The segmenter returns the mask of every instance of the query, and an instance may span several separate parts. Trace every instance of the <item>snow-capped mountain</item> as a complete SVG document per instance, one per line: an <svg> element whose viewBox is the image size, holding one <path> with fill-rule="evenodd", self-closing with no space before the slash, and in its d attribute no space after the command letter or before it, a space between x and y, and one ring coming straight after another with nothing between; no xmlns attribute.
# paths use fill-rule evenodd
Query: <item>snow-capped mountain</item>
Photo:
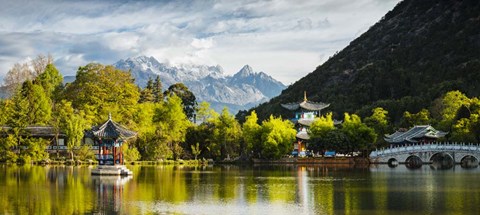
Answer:
<svg viewBox="0 0 480 215"><path fill-rule="evenodd" d="M274 96L279 95L282 90L286 88L281 82L277 81L270 76L262 72L254 72L250 66L246 65L239 72L232 76L225 75L222 66L188 65L172 66L159 62L153 57L142 56L119 61L114 64L115 67L126 71L130 70L137 84L141 87L145 86L150 76L153 80L159 75L163 85L164 90L173 84L180 82L184 83L195 95L198 101L208 101L216 111L221 111L223 106L227 106L232 113L236 113L239 110L248 109L260 103L267 101Z"/></svg>

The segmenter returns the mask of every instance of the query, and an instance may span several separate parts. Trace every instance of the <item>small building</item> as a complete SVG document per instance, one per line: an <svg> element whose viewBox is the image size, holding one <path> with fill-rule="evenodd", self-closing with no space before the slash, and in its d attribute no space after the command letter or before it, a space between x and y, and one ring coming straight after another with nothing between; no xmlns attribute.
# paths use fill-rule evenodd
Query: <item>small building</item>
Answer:
<svg viewBox="0 0 480 215"><path fill-rule="evenodd" d="M122 148L123 143L127 140L131 138L136 136L136 132L131 131L125 128L112 120L111 115L109 115L109 118L106 122L99 126L92 128L90 132L88 130L86 139L92 139L94 146L98 146L98 154L96 154L96 157L99 162L99 164L96 169L92 170L92 175L132 175L131 171L127 169L124 165L124 158Z"/></svg>
<svg viewBox="0 0 480 215"><path fill-rule="evenodd" d="M26 126L22 131L20 135L24 138L30 137L33 138L40 138L45 139L49 141L49 145L46 147L46 151L50 153L63 152L67 150L67 135L62 131L58 131L52 126ZM4 138L8 136L12 128L8 126L0 126L0 137Z"/></svg>
<svg viewBox="0 0 480 215"><path fill-rule="evenodd" d="M394 133L389 135L385 135L384 140L390 144L401 145L417 143L425 143L434 142L441 138L445 137L448 132L439 131L429 125L417 125L412 128L406 131L397 131Z"/></svg>
<svg viewBox="0 0 480 215"><path fill-rule="evenodd" d="M312 102L307 99L306 92L304 92L304 100L301 102L282 104L280 105L284 108L294 112L294 118L290 120L295 124L297 129L296 140L294 144L294 149L291 155L298 156L306 156L307 143L310 138L308 134L308 129L316 117L320 116L322 110L330 106L330 104L319 102Z"/></svg>

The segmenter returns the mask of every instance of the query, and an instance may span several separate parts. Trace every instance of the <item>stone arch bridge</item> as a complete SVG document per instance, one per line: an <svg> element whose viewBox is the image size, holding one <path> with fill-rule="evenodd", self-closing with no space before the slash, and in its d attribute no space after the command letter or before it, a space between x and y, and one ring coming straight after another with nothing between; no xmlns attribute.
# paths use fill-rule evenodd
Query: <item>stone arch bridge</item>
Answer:
<svg viewBox="0 0 480 215"><path fill-rule="evenodd" d="M371 152L370 159L372 163L382 163L391 165L404 164L409 165L412 167L418 167L424 164L435 164L443 167L447 167L456 164L464 165L470 167L474 167L478 166L480 159L480 145L476 144L452 143L430 143L426 144L419 144L400 146L379 149Z"/></svg>

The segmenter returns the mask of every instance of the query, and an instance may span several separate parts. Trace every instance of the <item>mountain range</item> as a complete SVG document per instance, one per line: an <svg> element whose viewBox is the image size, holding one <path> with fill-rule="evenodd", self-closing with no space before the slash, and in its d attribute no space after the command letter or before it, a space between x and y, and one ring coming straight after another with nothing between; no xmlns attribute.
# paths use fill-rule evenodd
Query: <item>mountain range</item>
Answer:
<svg viewBox="0 0 480 215"><path fill-rule="evenodd" d="M311 73L291 85L278 96L254 109L262 120L271 114L288 116L292 114L283 109L279 104L303 100L304 90L311 101L331 103L330 107L325 111L332 111L337 117L341 118L344 112L357 113L363 116L370 115L372 108L379 106L389 111L389 117L394 121L399 121L404 111L417 112L423 108L431 107L435 100L448 91L455 90L460 90L470 97L480 95L480 1L476 0L404 0L399 3L380 20L347 46L317 68Z"/></svg>
<svg viewBox="0 0 480 215"><path fill-rule="evenodd" d="M241 110L246 110L266 101L280 93L286 86L280 82L263 72L256 72L247 64L235 74L231 76L225 74L222 66L190 65L185 65L173 66L159 62L154 57L138 56L140 57L129 58L120 60L113 65L119 69L130 71L136 83L141 87L145 86L149 78L155 79L157 75L160 76L164 90L173 84L180 82L184 83L195 95L198 101L208 101L216 111L221 111L225 105L229 108L230 112L235 113Z"/></svg>

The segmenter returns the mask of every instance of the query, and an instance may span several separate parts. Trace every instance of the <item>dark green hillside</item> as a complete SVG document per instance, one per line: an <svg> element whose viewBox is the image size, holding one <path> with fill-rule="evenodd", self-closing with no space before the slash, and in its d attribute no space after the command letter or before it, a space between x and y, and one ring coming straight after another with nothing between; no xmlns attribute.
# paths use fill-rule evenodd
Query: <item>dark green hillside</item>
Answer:
<svg viewBox="0 0 480 215"><path fill-rule="evenodd" d="M285 114L284 110L280 107L280 103L302 100L304 91L308 91L309 99L313 101L321 101L331 103L330 110L337 114L345 112L358 112L362 115L369 113L372 107L381 106L389 111L392 119L397 120L406 109L415 112L430 105L432 101L448 91L458 89L470 96L480 96L480 1L476 0L463 1L445 0L406 0L400 3L381 20L373 26L365 33L353 41L345 48L311 73L283 91L281 95L255 109L262 119L272 113L277 114Z"/></svg>

